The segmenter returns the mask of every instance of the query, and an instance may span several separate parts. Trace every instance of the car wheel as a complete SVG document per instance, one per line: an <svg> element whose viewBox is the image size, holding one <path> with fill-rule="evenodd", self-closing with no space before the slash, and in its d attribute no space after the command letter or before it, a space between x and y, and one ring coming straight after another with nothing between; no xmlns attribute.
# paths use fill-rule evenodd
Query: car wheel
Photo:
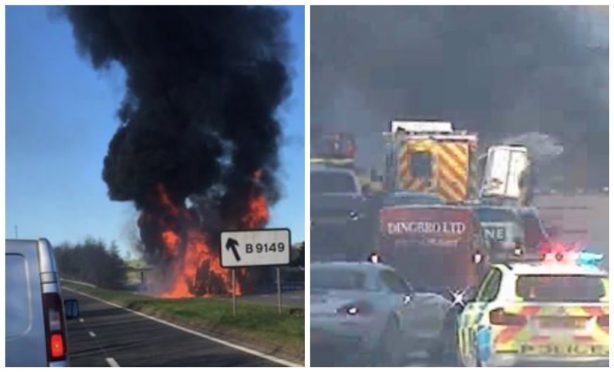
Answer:
<svg viewBox="0 0 614 372"><path fill-rule="evenodd" d="M380 339L379 346L376 350L376 354L374 357L378 366L400 366L403 360L403 352L399 328L397 322L391 318L388 321Z"/></svg>

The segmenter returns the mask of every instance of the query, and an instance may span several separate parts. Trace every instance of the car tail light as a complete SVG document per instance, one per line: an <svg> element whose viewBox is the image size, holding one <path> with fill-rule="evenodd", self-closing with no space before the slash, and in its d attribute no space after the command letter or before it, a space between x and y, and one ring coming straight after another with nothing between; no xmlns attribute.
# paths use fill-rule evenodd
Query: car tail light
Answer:
<svg viewBox="0 0 614 372"><path fill-rule="evenodd" d="M507 325L522 326L526 324L526 319L524 316L516 314L506 313L501 307L497 309L493 310L489 313L489 320L492 325Z"/></svg>
<svg viewBox="0 0 614 372"><path fill-rule="evenodd" d="M65 360L67 353L65 331L63 308L62 299L58 293L45 293L43 296L43 301L45 321L46 336L47 340L48 358L51 361Z"/></svg>
<svg viewBox="0 0 614 372"><path fill-rule="evenodd" d="M601 327L609 327L609 315L602 315L597 317L597 324Z"/></svg>

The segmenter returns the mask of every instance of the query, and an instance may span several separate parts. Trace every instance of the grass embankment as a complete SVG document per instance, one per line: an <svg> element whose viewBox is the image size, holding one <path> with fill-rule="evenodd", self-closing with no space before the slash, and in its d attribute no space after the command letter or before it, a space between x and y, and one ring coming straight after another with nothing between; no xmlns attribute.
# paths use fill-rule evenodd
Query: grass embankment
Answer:
<svg viewBox="0 0 614 372"><path fill-rule="evenodd" d="M304 314L293 312L284 308L282 314L278 314L276 307L242 302L240 297L237 298L237 312L235 317L232 313L232 300L228 298L204 298L162 299L125 291L109 290L84 286L72 283L64 283L63 286L68 289L74 289L106 300L125 307L175 323L186 327L222 337L227 340L236 342L279 357L302 363L304 359Z"/></svg>

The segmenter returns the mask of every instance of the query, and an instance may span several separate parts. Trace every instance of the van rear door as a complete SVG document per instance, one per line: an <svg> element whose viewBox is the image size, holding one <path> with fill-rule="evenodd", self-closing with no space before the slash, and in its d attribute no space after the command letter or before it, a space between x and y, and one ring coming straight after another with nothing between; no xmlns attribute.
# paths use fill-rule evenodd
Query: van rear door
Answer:
<svg viewBox="0 0 614 372"><path fill-rule="evenodd" d="M485 172L482 192L484 196L497 196L513 198L518 198L520 194L519 182L522 171L527 167L528 163L526 149L503 146L494 146L489 149Z"/></svg>
<svg viewBox="0 0 614 372"><path fill-rule="evenodd" d="M37 241L6 241L6 251L5 255L6 269L5 273L6 313L6 365L10 367L15 366L47 366L47 360L45 330L37 245Z"/></svg>

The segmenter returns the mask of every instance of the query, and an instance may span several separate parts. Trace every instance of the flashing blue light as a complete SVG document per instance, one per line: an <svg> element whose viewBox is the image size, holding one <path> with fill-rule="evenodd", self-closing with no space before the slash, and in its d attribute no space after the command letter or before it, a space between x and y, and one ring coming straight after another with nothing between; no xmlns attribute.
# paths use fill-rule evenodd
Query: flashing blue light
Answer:
<svg viewBox="0 0 614 372"><path fill-rule="evenodd" d="M583 266L587 266L598 267L601 263L603 261L604 255L602 254L593 253L589 252L580 252L576 261L576 264Z"/></svg>

